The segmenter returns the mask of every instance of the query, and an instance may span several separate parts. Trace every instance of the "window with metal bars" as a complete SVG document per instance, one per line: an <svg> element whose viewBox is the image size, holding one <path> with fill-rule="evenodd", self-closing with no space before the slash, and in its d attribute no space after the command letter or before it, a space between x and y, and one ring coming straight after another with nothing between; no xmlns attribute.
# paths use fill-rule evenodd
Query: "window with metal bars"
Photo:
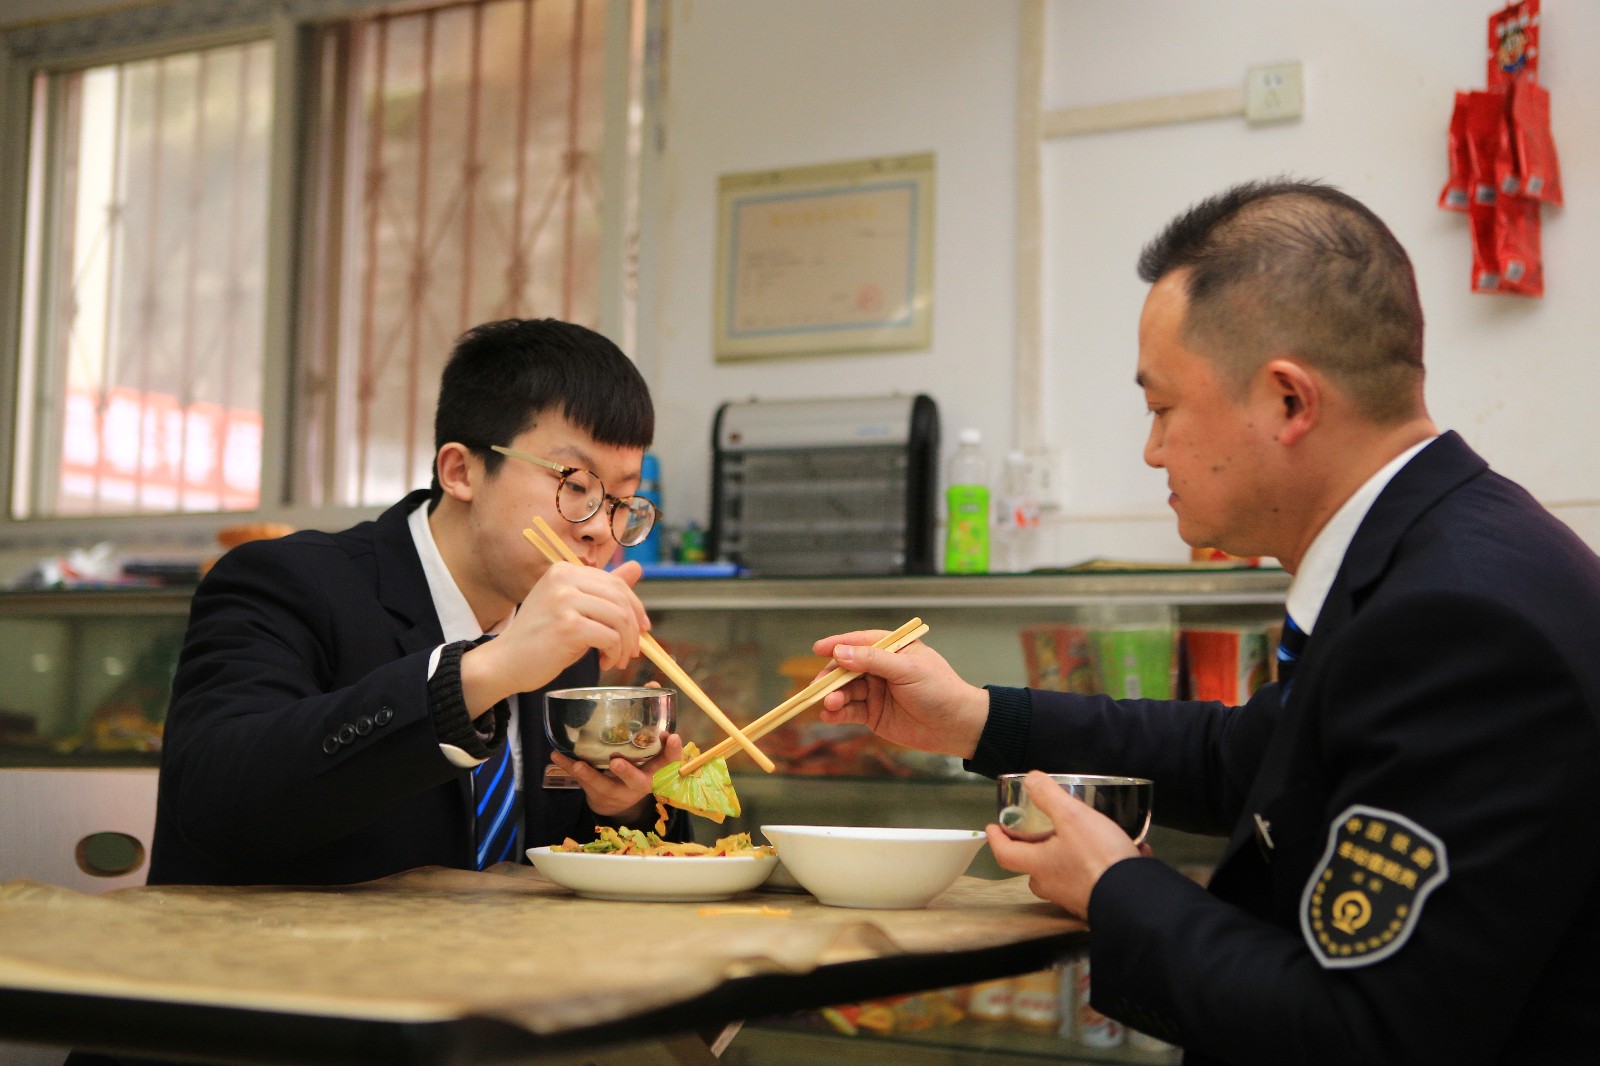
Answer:
<svg viewBox="0 0 1600 1066"><path fill-rule="evenodd" d="M428 481L433 455L433 408L438 377L455 337L473 324L508 317L552 317L597 326L606 17L604 0L485 0L342 23L320 35L322 86L316 155L315 243L327 251L311 287L337 315L317 319L306 339L297 395L304 448L295 472L306 494L321 503L382 504Z"/></svg>
<svg viewBox="0 0 1600 1066"><path fill-rule="evenodd" d="M631 224L643 5L612 0L485 0L379 7L350 18L350 0L301 0L298 24L258 40L74 68L56 61L34 74L17 397L10 498L13 518L58 518L384 504L428 480L432 456L432 410L439 372L456 336L475 323L508 316L558 317L597 327L604 289L602 242ZM619 35L626 43L626 107L616 108L617 64L606 43ZM263 480L263 448L283 439L289 472ZM268 306L293 307L275 352ZM233 10L190 0L199 17L229 19ZM624 188L627 202L602 212L602 189ZM269 248L294 233L294 254L274 258ZM267 7L247 0L236 9L259 20ZM287 118L272 111L287 100L303 109ZM274 285L294 299L269 305ZM287 169L275 153L299 153Z"/></svg>
<svg viewBox="0 0 1600 1066"><path fill-rule="evenodd" d="M254 42L34 77L23 351L33 356L23 366L12 510L21 517L255 509L260 497L263 260L266 217L266 155L271 122L272 45Z"/></svg>

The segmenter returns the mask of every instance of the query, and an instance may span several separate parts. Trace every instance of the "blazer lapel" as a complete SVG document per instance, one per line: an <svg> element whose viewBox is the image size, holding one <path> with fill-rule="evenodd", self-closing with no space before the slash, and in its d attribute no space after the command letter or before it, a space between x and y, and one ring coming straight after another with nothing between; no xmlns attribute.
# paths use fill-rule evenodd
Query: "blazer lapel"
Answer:
<svg viewBox="0 0 1600 1066"><path fill-rule="evenodd" d="M397 638L403 651L409 655L443 644L443 634L408 523L410 513L426 499L428 490L417 490L386 511L376 520L373 543L376 562L378 599L398 622Z"/></svg>
<svg viewBox="0 0 1600 1066"><path fill-rule="evenodd" d="M428 496L428 490L416 490L381 514L374 524L373 547L376 564L377 597L396 621L396 638L404 654L408 655L430 650L444 642L443 633L409 525L409 516ZM458 774L456 787L463 803L463 816L468 819L467 851L471 851L472 774Z"/></svg>
<svg viewBox="0 0 1600 1066"><path fill-rule="evenodd" d="M1402 538L1418 518L1447 494L1486 470L1489 465L1466 445L1458 434L1450 430L1426 446L1385 486L1360 525L1346 553L1317 621L1314 635L1331 637L1349 620L1387 570ZM1317 642L1314 638L1307 650L1308 661L1314 659ZM1303 659L1300 677L1311 663ZM1324 649L1333 642L1329 639L1320 641Z"/></svg>

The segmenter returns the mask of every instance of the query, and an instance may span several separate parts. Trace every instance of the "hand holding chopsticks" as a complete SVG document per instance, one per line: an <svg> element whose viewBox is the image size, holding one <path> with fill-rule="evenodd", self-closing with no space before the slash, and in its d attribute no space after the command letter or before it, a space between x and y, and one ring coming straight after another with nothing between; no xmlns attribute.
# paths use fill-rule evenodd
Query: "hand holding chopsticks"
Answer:
<svg viewBox="0 0 1600 1066"><path fill-rule="evenodd" d="M743 748L767 773L777 769L772 760L756 747L752 739L740 730L650 634L641 632L640 643L642 652L672 683L702 709L730 737L726 742L729 751L736 745ZM534 529L525 529L522 535L552 562L565 561L581 565L581 561L541 516L533 519Z"/></svg>
<svg viewBox="0 0 1600 1066"><path fill-rule="evenodd" d="M752 739L760 739L830 693L861 676L860 672L837 668L818 678L747 727L745 735ZM919 618L914 618L874 643L872 647L892 652L897 652L926 634L930 628ZM713 746L694 759L686 761L680 768L681 776L694 773L711 760L731 753L734 746L730 739Z"/></svg>

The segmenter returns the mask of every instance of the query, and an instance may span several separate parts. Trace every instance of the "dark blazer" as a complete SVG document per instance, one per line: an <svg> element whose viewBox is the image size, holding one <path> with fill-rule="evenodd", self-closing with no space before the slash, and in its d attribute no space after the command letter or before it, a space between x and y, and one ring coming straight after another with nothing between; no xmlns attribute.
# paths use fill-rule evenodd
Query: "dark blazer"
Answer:
<svg viewBox="0 0 1600 1066"><path fill-rule="evenodd" d="M1230 838L1207 892L1158 861L1128 859L1107 870L1090 898L1093 1002L1112 1017L1186 1046L1191 1064L1593 1063L1600 1050L1600 652L1600 561L1574 534L1449 432L1420 451L1383 490L1354 537L1308 643L1286 706L1272 683L1243 706L1082 698L1033 691L1027 765L1153 776L1158 821ZM1345 959L1330 958L1316 946L1315 899L1322 884L1362 888L1392 922ZM1425 833L1443 846L1424 849L1426 897L1407 896L1399 850L1350 836L1374 810L1412 853Z"/></svg>
<svg viewBox="0 0 1600 1066"><path fill-rule="evenodd" d="M427 494L419 490L373 520L338 533L301 532L279 540L250 542L228 551L196 589L167 717L149 881L158 883L247 884L335 884L360 882L427 864L472 869L473 836L470 771L453 766L441 752L428 704L426 679L430 654L444 639L406 519ZM539 775L548 760L540 691L519 696L519 726L526 779L523 797L525 847L593 837L596 820L579 790L544 790ZM552 681L549 688L596 683L598 657L592 651ZM684 834L687 819L677 811L671 835Z"/></svg>

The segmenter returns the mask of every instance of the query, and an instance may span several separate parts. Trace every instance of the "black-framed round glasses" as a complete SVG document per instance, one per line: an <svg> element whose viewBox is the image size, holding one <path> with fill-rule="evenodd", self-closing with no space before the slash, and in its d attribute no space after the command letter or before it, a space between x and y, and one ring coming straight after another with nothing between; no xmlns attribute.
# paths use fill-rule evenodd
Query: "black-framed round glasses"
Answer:
<svg viewBox="0 0 1600 1066"><path fill-rule="evenodd" d="M592 471L560 464L504 446L492 445L491 450L503 455L547 468L560 475L556 496L556 508L563 519L575 524L587 522L609 503L608 526L614 539L624 546L631 547L643 542L660 516L660 510L652 501L637 495L620 498L607 494L602 479Z"/></svg>

